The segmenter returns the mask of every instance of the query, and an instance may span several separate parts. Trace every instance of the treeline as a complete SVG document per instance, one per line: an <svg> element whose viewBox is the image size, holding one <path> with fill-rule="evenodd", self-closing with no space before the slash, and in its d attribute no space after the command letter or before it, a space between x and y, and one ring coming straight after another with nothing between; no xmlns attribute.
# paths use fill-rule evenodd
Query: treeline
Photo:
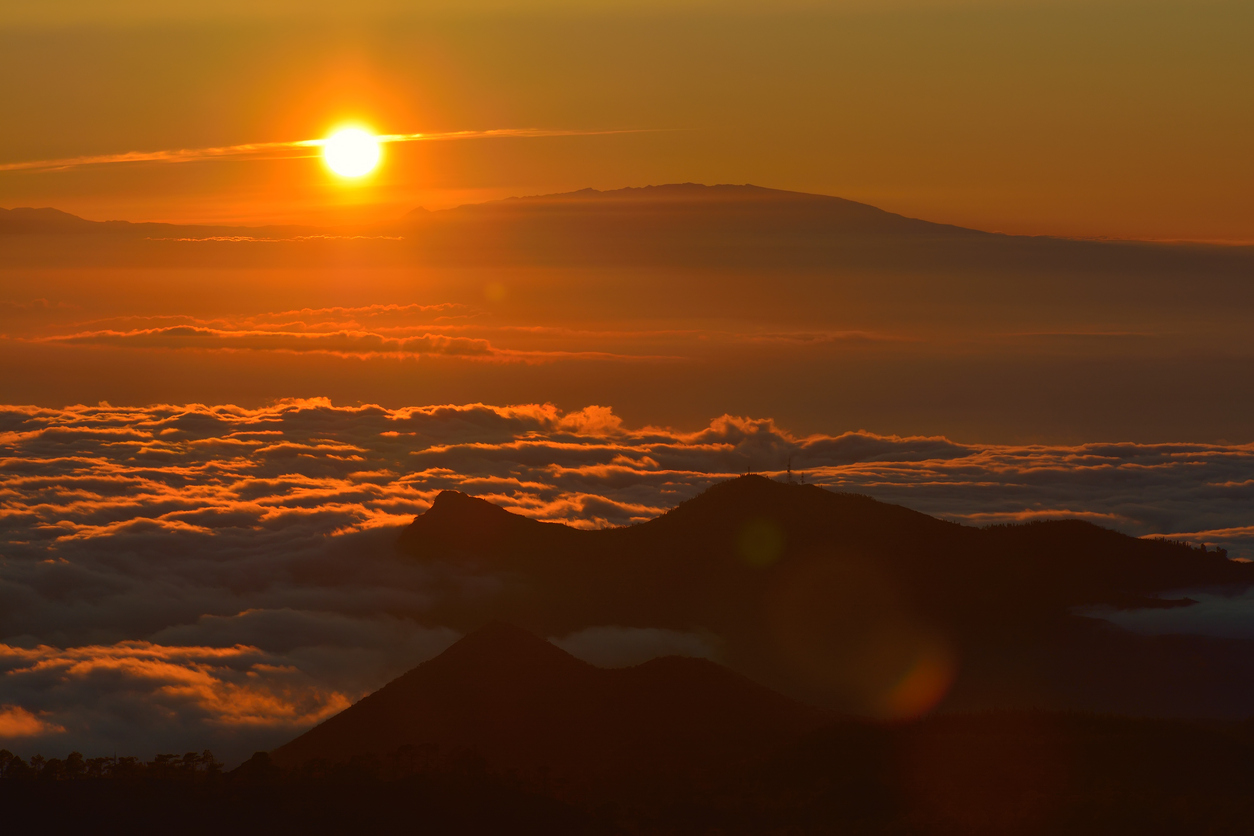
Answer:
<svg viewBox="0 0 1254 836"><path fill-rule="evenodd" d="M1178 547L1182 547L1201 554L1212 554L1224 559L1228 558L1228 550L1222 547L1216 546L1213 551L1209 551L1207 543L1203 543L1196 545L1188 541L1172 539L1160 536L1150 536L1145 538L1153 541L1162 542Z"/></svg>
<svg viewBox="0 0 1254 836"><path fill-rule="evenodd" d="M80 752L72 752L63 759L54 758L48 759L36 754L28 762L5 749L0 749L0 780L12 781L39 780L52 781L138 779L171 780L200 780L222 775L224 765L215 759L211 751L189 752L181 756L174 754L159 754L153 760L145 762L134 756L85 758Z"/></svg>
<svg viewBox="0 0 1254 836"><path fill-rule="evenodd" d="M293 769L281 769L263 752L227 773L210 753L160 756L146 763L133 758L22 760L4 752L0 815L12 832L148 833L176 829L181 834L319 834L415 832L455 836L540 836L690 836L694 834L824 836L835 833L871 836L1053 836L1110 836L1114 834L1248 834L1254 816L1254 723L1192 722L1036 712L936 716L913 724L837 723L763 760L717 764L702 772L590 782L538 763L528 771L497 769L473 751L407 746L385 755L340 762L312 761Z"/></svg>
<svg viewBox="0 0 1254 836"><path fill-rule="evenodd" d="M263 752L229 772L209 752L159 756L148 762L132 757L86 759L75 752L63 759L31 758L29 762L5 752L0 780L0 821L9 833L143 834L175 831L181 836L220 836L224 834L328 834L413 832L455 836L608 836L621 832L594 812L550 794L517 777L488 769L482 759L469 754L429 761L424 754L407 751L394 757L366 758L343 764L317 763L298 770L280 770Z"/></svg>

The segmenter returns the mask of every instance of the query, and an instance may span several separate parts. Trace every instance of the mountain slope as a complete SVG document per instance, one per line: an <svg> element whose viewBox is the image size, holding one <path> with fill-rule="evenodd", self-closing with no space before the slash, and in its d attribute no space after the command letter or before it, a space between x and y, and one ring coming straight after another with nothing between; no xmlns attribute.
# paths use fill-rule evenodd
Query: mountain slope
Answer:
<svg viewBox="0 0 1254 836"><path fill-rule="evenodd" d="M713 487L655 520L625 528L587 532L513 517L481 500L446 492L400 536L399 549L447 581L428 618L463 628L499 617L547 635L565 636L593 626L665 629L717 636L722 660L744 674L799 699L845 711L895 716L923 711L944 697L950 706L1072 708L1157 715L1246 716L1254 702L1254 643L1192 637L1161 639L1132 635L1103 621L1076 615L1077 608L1099 605L1125 607L1169 605L1159 597L1181 588L1218 585L1247 586L1254 581L1254 567L1178 543L1136 539L1080 521L1054 521L980 529L951 523L865 497L746 476Z"/></svg>
<svg viewBox="0 0 1254 836"><path fill-rule="evenodd" d="M586 189L572 193L513 198L431 212L420 210L410 213L398 228L424 260L574 266L592 263L619 265L658 264L687 267L715 265L735 271L764 268L794 270L910 269L934 273L955 270L985 274L1021 273L1023 278L1078 271L1131 278L1198 270L1210 274L1248 271L1254 247L1224 247L1079 240L991 233L907 217L843 198L744 185L707 185L684 183L604 191Z"/></svg>
<svg viewBox="0 0 1254 836"><path fill-rule="evenodd" d="M676 217L691 217L700 229L726 231L768 230L793 235L820 233L853 234L952 234L985 235L974 230L910 218L865 204L837 197L743 185L682 183L603 191L584 189L575 192L514 198L466 205L434 214L419 210L406 218L415 224L438 219L520 219L527 217L575 223L580 219L617 223L620 233L637 224L647 224L656 232L663 232Z"/></svg>
<svg viewBox="0 0 1254 836"><path fill-rule="evenodd" d="M785 484L757 476L746 476L717 485L654 520L625 528L587 531L525 519L483 501L447 490L400 535L399 550L420 560L451 562L484 570L525 574L552 589L577 590L616 617L618 605L643 606L644 589L650 587L651 604L670 626L683 626L699 598L709 599L709 589L749 593L794 566L816 562L870 561L921 609L939 620L1024 622L1065 612L1070 607L1101 604L1126 606L1170 590L1191 586L1254 583L1254 566L1232 562L1215 552L1202 552L1183 544L1133 538L1082 521L1049 521L982 529L955 524L858 495L836 493L814 486ZM568 628L559 612L530 614L555 633Z"/></svg>
<svg viewBox="0 0 1254 836"><path fill-rule="evenodd" d="M334 717L273 752L274 761L285 766L316 759L343 761L365 754L386 755L403 746L423 747L447 755L470 750L497 768L550 768L566 774L627 775L702 769L758 755L793 741L826 722L828 714L790 701L706 660L665 658L627 669L602 669L591 666L524 630L497 622L468 635L438 657L415 668Z"/></svg>

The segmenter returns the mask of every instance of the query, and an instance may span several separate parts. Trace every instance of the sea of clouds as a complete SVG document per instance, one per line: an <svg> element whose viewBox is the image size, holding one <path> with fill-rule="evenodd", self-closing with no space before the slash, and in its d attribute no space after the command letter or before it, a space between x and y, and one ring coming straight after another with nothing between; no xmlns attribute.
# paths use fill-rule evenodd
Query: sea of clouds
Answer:
<svg viewBox="0 0 1254 836"><path fill-rule="evenodd" d="M317 398L249 409L230 406L0 408L0 745L21 753L140 754L210 748L231 761L282 742L453 643L457 633L423 618L438 587L392 548L398 532L447 488L474 494L530 517L585 527L622 526L654 517L716 482L748 471L799 478L973 525L1075 516L1138 536L1164 536L1226 547L1234 558L1254 558L1254 445L1112 443L1074 446L963 445L944 438L880 436L864 432L797 437L767 419L721 417L696 432L627 427L606 407L564 413L551 405L384 407L339 407ZM556 641L598 664L637 660L662 652L702 653L701 637L600 625ZM1224 598L1216 605L1248 615L1254 606Z"/></svg>

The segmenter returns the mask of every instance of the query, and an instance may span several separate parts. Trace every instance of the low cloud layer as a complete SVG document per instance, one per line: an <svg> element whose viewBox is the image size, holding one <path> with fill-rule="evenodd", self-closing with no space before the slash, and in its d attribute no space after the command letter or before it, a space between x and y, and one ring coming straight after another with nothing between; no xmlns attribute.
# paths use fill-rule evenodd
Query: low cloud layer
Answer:
<svg viewBox="0 0 1254 836"><path fill-rule="evenodd" d="M231 350L306 352L318 352L342 356L367 356L376 354L399 357L409 355L417 356L434 354L485 358L502 356L486 340L438 335L428 333L397 338L366 331L338 331L323 333L294 333L281 331L227 330L186 326L123 331L108 330L86 332L55 338L49 341L75 345L101 345L145 348Z"/></svg>
<svg viewBox="0 0 1254 836"><path fill-rule="evenodd" d="M0 407L0 745L22 752L134 752L211 747L231 759L274 745L447 647L458 635L424 618L441 586L391 549L398 531L445 489L461 489L531 517L589 527L629 524L651 518L716 482L749 471L793 478L872 496L973 525L1076 515L1139 536L1158 535L1224 546L1235 556L1254 558L1248 511L1254 499L1254 446L1101 444L1070 446L980 446L940 438L881 436L863 432L797 438L769 420L723 416L698 432L626 427L611 410L595 406L567 414L551 406L338 407L321 399L251 409L230 406L76 407L65 409ZM662 652L715 653L716 637L593 626L559 640L581 656L604 663L628 663Z"/></svg>
<svg viewBox="0 0 1254 836"><path fill-rule="evenodd" d="M53 346L125 348L135 350L168 350L228 352L275 352L325 355L342 358L406 360L429 356L500 362L542 362L563 359L665 359L653 355L619 354L594 348L567 350L496 346L491 339L533 335L537 329L490 328L475 320L477 313L466 306L448 303L432 305L376 305L353 307L310 308L254 315L209 319L180 315L141 317L127 316L72 324L71 330L24 338L28 342ZM605 334L584 334L604 342Z"/></svg>

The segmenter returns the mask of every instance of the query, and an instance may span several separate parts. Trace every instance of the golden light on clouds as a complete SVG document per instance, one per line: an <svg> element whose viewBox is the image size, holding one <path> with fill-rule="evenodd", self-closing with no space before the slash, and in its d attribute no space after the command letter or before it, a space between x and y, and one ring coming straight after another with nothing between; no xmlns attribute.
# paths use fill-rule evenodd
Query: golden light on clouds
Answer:
<svg viewBox="0 0 1254 836"><path fill-rule="evenodd" d="M219 159L251 159L255 160L298 159L318 156L310 150L321 146L323 158L332 169L344 176L360 176L371 169L355 175L338 171L331 163L331 148L336 148L335 154L346 154L344 166L354 169L347 159L357 153L359 162L365 158L367 141L373 146L374 161L371 168L381 159L381 144L398 143L487 139L568 137L588 137L638 133L655 133L658 129L580 130L516 128L374 135L359 128L348 128L336 132L329 138L249 143L219 147L189 148L88 155L65 158L8 162L0 162L0 172L17 171L60 171L86 166L127 163L176 162L195 162Z"/></svg>
<svg viewBox="0 0 1254 836"><path fill-rule="evenodd" d="M9 705L0 705L0 739L10 739L58 733L66 731L63 727L47 722L31 712L19 706Z"/></svg>
<svg viewBox="0 0 1254 836"><path fill-rule="evenodd" d="M347 178L358 178L367 175L376 168L381 158L380 138L361 128L344 128L337 131L327 138L323 147L323 158L329 169L339 176Z"/></svg>

